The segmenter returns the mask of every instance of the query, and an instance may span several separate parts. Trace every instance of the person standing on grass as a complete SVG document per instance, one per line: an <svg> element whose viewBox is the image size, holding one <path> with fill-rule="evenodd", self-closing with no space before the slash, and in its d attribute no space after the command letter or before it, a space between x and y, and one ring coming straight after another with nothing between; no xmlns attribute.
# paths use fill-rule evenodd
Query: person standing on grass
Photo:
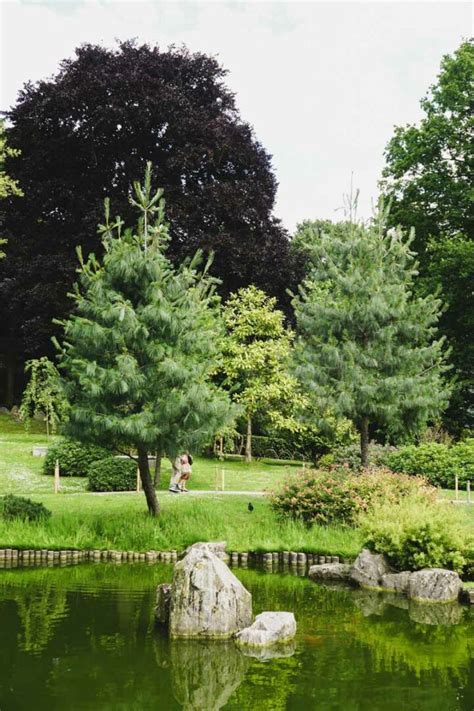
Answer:
<svg viewBox="0 0 474 711"><path fill-rule="evenodd" d="M186 483L189 479L192 473L192 465L193 461L192 457L189 452L185 452L181 457L181 476L180 480L179 485L181 491L186 493L189 491L186 487Z"/></svg>
<svg viewBox="0 0 474 711"><path fill-rule="evenodd" d="M172 466L172 473L170 481L169 491L172 493L181 493L180 483L182 475L182 456L178 455L175 460L171 462Z"/></svg>

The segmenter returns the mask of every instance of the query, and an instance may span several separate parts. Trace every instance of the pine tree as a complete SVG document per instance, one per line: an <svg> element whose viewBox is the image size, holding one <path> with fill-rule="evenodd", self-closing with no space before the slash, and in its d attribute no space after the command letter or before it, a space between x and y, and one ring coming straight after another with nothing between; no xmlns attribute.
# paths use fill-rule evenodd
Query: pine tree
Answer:
<svg viewBox="0 0 474 711"><path fill-rule="evenodd" d="M107 201L105 224L98 227L103 239L104 256L102 265L92 254L87 261L81 260L79 283L74 289L75 312L65 321L61 363L67 377L67 392L71 407L69 430L78 437L123 451L135 451L149 512L155 516L159 509L149 467L148 455L151 451L174 457L180 449L194 447L213 436L232 416L232 406L226 394L218 389L210 380L221 339L221 324L215 292L216 280L208 276L206 268L199 270L200 254L175 269L166 256L168 229L164 219L164 202L161 189L153 194L151 188L151 164L147 164L144 185L135 183L132 203L140 213L137 230L125 229L120 217L111 223Z"/></svg>
<svg viewBox="0 0 474 711"><path fill-rule="evenodd" d="M418 271L414 253L410 249L414 231L407 237L398 229L386 230L388 211L382 207L372 223L367 226L349 220L338 234L320 233L306 245L312 252L313 269L294 301L298 334L295 350L297 373L309 396L320 411L328 410L350 418L360 433L362 465L368 465L369 425L382 425L393 433L412 432L437 415L448 403L449 389L443 377L446 370L443 355L444 338L436 338L441 303L435 296L415 297L413 290Z"/></svg>
<svg viewBox="0 0 474 711"><path fill-rule="evenodd" d="M252 461L252 427L254 418L259 415L277 427L291 427L293 423L293 412L301 403L301 397L298 392L297 382L288 370L293 334L284 327L284 314L276 308L276 299L269 297L261 290L254 286L241 289L230 296L223 311L227 334L223 347L223 355L220 367L226 378L225 383L231 390L234 400L242 407L246 420L246 461Z"/></svg>

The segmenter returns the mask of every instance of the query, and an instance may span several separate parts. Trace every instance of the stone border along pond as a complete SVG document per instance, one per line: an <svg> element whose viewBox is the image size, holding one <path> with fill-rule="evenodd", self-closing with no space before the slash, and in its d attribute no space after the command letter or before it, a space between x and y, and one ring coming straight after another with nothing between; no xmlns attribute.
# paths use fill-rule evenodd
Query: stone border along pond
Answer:
<svg viewBox="0 0 474 711"><path fill-rule="evenodd" d="M219 557L232 567L259 567L267 572L291 572L302 577L306 576L317 582L328 583L338 582L356 584L363 588L410 596L410 581L413 588L415 599L431 602L448 602L458 599L462 602L474 605L474 587L465 587L457 574L444 569L431 569L412 573L408 571L397 572L391 569L384 556L373 554L366 550L362 551L355 561L337 556L288 551L266 552L225 552L223 542L219 542ZM106 562L121 563L140 562L150 564L160 563L175 564L182 555L176 550L142 552L110 550L61 550L0 548L0 569L35 566L62 567L87 562ZM440 585L457 591L455 597L439 599ZM417 586L422 588L422 597L415 596Z"/></svg>

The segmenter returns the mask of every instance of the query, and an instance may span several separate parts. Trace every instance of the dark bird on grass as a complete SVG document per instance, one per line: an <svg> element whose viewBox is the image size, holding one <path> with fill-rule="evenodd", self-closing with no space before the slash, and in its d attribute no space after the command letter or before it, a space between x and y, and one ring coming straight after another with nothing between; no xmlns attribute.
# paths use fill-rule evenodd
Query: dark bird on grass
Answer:
<svg viewBox="0 0 474 711"><path fill-rule="evenodd" d="M254 510L254 506L253 505L250 501L248 504L248 511L251 512Z"/></svg>

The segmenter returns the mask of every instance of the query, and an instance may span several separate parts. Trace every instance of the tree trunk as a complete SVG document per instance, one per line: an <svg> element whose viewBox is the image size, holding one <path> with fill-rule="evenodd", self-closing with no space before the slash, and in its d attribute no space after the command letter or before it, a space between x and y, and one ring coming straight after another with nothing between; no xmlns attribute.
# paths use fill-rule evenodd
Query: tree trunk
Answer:
<svg viewBox="0 0 474 711"><path fill-rule="evenodd" d="M368 418L363 418L361 423L360 430L361 461L362 467L367 468L369 464L368 450L369 448L369 422Z"/></svg>
<svg viewBox="0 0 474 711"><path fill-rule="evenodd" d="M159 513L159 506L150 472L147 450L138 447L138 464L142 486L146 498L149 514L156 517Z"/></svg>
<svg viewBox="0 0 474 711"><path fill-rule="evenodd" d="M160 449L156 449L156 456L154 474L154 483L155 489L159 487L161 479L161 471L162 453Z"/></svg>
<svg viewBox="0 0 474 711"><path fill-rule="evenodd" d="M245 462L252 462L252 421L250 416L248 416L247 423L246 447L245 450Z"/></svg>

